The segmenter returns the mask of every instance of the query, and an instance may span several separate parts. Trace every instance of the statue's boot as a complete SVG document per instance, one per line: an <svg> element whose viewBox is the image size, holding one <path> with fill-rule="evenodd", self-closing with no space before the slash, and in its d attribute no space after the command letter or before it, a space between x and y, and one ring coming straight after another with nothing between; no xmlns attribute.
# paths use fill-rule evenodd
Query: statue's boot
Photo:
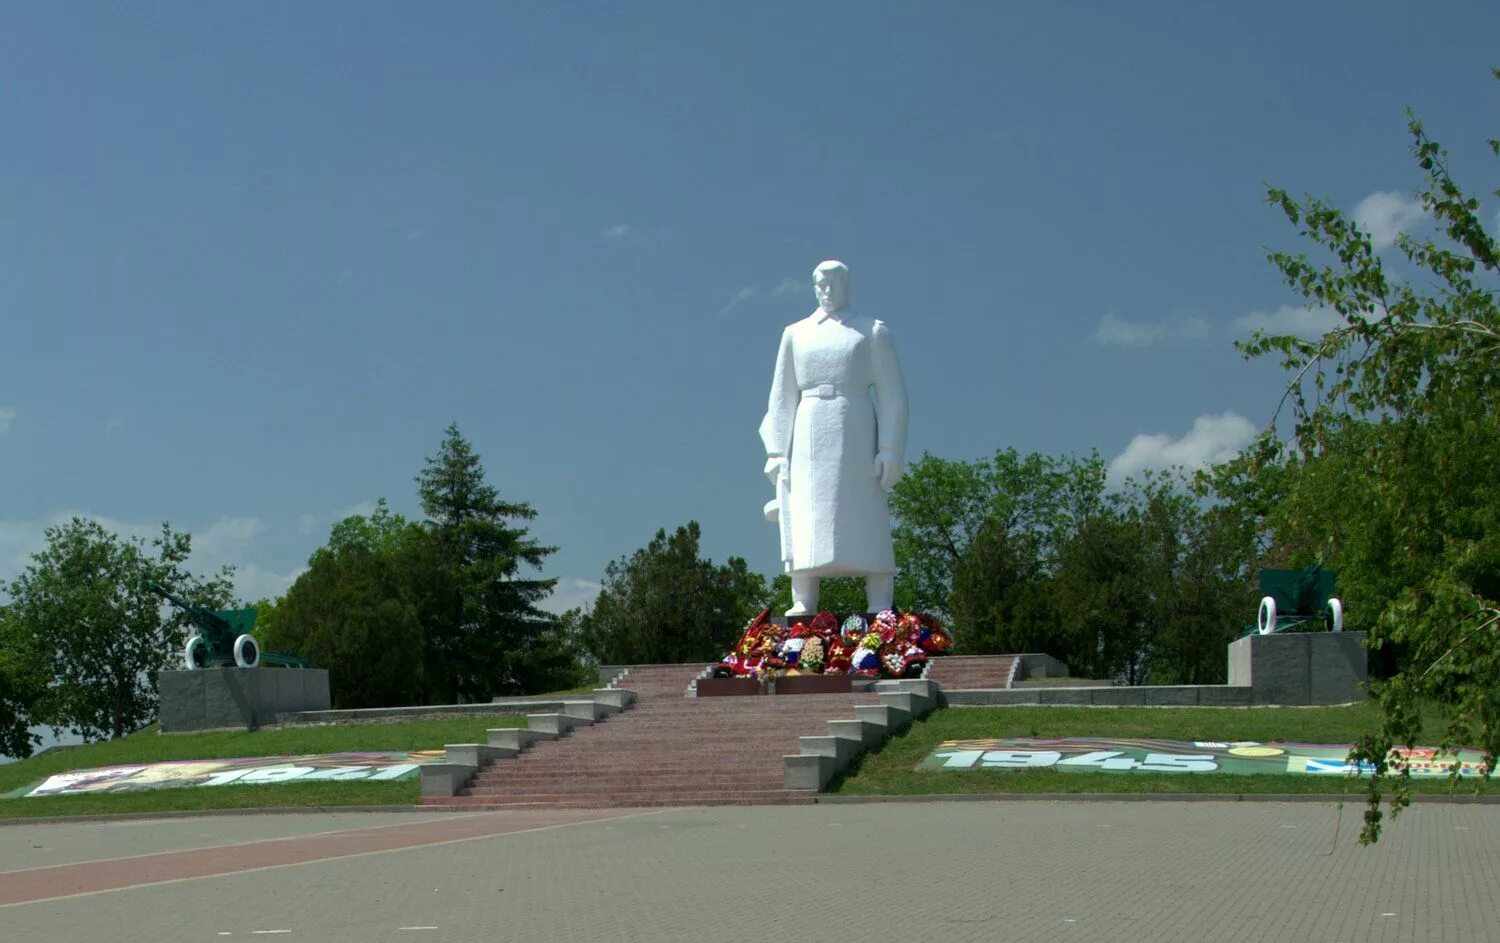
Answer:
<svg viewBox="0 0 1500 943"><path fill-rule="evenodd" d="M894 574L870 574L866 576L866 590L868 611L874 613L893 608Z"/></svg>
<svg viewBox="0 0 1500 943"><path fill-rule="evenodd" d="M815 576L799 576L794 574L791 578L792 586L793 607L785 612L786 617L808 616L816 613L820 590L820 578Z"/></svg>

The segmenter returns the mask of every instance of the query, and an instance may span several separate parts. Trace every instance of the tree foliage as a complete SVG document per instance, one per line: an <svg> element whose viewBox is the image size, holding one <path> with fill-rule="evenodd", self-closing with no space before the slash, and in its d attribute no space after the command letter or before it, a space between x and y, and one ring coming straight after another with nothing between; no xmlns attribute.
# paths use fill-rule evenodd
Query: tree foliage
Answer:
<svg viewBox="0 0 1500 943"><path fill-rule="evenodd" d="M842 615L867 613L867 596L865 579L861 577L829 577L821 579L818 609ZM792 587L790 574L780 573L772 581L770 588L770 599L767 605L773 614L783 613L792 607Z"/></svg>
<svg viewBox="0 0 1500 943"><path fill-rule="evenodd" d="M425 693L425 664L423 656L423 630L417 606L417 593L401 551L383 552L356 545L336 550L327 547L316 552L310 566L277 607L264 639L268 650L293 651L311 659L316 666L329 669L333 704L340 709L421 704Z"/></svg>
<svg viewBox="0 0 1500 943"><path fill-rule="evenodd" d="M1500 307L1500 259L1477 200L1451 178L1447 153L1413 116L1408 119L1414 157L1425 178L1419 196L1432 232L1401 236L1395 246L1415 275L1402 279L1389 271L1369 236L1342 210L1318 198L1294 199L1278 188L1267 196L1322 253L1317 261L1304 254L1273 252L1269 259L1310 304L1336 312L1340 323L1314 341L1287 335L1256 335L1241 347L1247 356L1278 355L1292 377L1282 402L1291 406L1295 424L1286 450L1271 432L1256 454L1220 476L1231 487L1273 495L1283 506L1268 517L1269 539L1293 559L1318 558L1337 570L1349 605L1351 626L1369 629L1371 648L1403 651L1390 678L1375 685L1384 711L1382 729L1357 743L1355 754L1385 774L1392 745L1413 745L1421 734L1420 706L1429 699L1444 705L1448 722L1440 746L1478 746L1493 768L1500 741L1500 511L1494 470L1500 457ZM1372 777L1363 841L1379 838L1382 776ZM1395 780L1391 808L1396 813L1408 800L1404 769ZM1490 140L1491 154L1500 155L1500 142Z"/></svg>
<svg viewBox="0 0 1500 943"><path fill-rule="evenodd" d="M700 556L700 525L694 520L669 534L662 528L646 546L607 565L603 588L590 611L578 616L580 637L590 654L601 664L675 663L716 660L734 644L744 625L766 602L768 594L763 576L749 570L744 559L732 557L722 565Z"/></svg>
<svg viewBox="0 0 1500 943"><path fill-rule="evenodd" d="M902 607L947 614L955 573L981 529L987 525L1003 534L1021 560L1049 560L1079 522L1099 510L1104 496L1105 467L1097 453L1084 458L1050 456L1039 453L1022 454L1012 448L998 450L992 458L968 462L943 459L927 454L912 465L890 494L898 577L898 601Z"/></svg>
<svg viewBox="0 0 1500 943"><path fill-rule="evenodd" d="M1003 450L990 459L965 463L924 456L897 488L891 502L897 519L898 599L904 586L928 610L949 614L959 650L967 654L1043 652L1064 660L1079 675L1137 683L1211 683L1225 679L1224 648L1253 609L1249 586L1253 545L1243 521L1232 512L1202 503L1178 475L1155 475L1111 492L1100 457L1057 457Z"/></svg>
<svg viewBox="0 0 1500 943"><path fill-rule="evenodd" d="M557 549L539 544L524 527L509 522L534 520L537 512L527 503L502 501L496 489L485 482L484 468L456 424L449 425L437 455L429 457L417 480L437 583L426 599L424 623L429 664L442 665L442 673L432 681L451 686L454 696L468 700L540 690L572 678L576 659L561 644L555 618L535 605L549 595L557 579L531 577Z"/></svg>
<svg viewBox="0 0 1500 943"><path fill-rule="evenodd" d="M329 669L335 703L348 707L488 700L489 696L571 688L579 677L578 657L555 618L534 605L548 594L556 580L531 576L555 549L538 544L518 522L536 517L530 504L501 501L497 489L487 483L482 463L456 425L449 425L436 456L429 457L416 480L426 520L410 523L380 499L371 515L353 515L333 525L327 544L312 555L308 570L268 614L266 647L296 651Z"/></svg>
<svg viewBox="0 0 1500 943"><path fill-rule="evenodd" d="M76 517L45 532L45 546L8 589L11 602L0 621L0 650L5 651L5 686L14 702L20 703L31 724L69 731L89 741L122 736L148 723L156 714L158 672L179 662L187 628L186 617L175 607L167 607L146 587L153 582L196 604L216 609L228 604L232 588L229 567L205 580L184 569L191 547L190 536L163 525L160 535L150 541L120 538L95 521ZM13 719L6 746L28 755L32 745L15 743Z"/></svg>
<svg viewBox="0 0 1500 943"><path fill-rule="evenodd" d="M33 646L16 644L22 637L20 627L10 621L13 617L9 607L0 606L0 756L29 757L40 739L30 732L32 708L45 689L48 680L46 659Z"/></svg>

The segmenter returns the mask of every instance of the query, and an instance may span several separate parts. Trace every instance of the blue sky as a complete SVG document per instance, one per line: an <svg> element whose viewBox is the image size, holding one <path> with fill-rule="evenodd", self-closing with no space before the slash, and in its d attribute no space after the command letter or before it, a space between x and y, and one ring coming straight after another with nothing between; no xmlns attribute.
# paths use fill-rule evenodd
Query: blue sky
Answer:
<svg viewBox="0 0 1500 943"><path fill-rule="evenodd" d="M1411 105L1452 152L1459 180L1487 192L1496 178L1483 141L1497 132L1496 5L1326 4L320 4L7 4L0 52L0 581L14 576L48 524L78 512L142 533L164 519L195 534L199 565L236 564L246 597L284 590L337 518L382 496L415 513L414 476L450 421L460 422L504 496L536 506L535 535L560 547L546 573L564 580L555 606L586 600L608 561L645 543L657 528L700 520L707 554L775 570L776 533L759 515L768 494L757 435L780 328L812 310L811 267L833 257L853 267L856 306L892 326L912 398L910 451L966 460L1000 448L1101 453L1125 469L1226 455L1269 417L1280 388L1275 366L1244 363L1229 345L1253 323L1287 323L1296 300L1264 260L1265 246L1296 247L1295 231L1263 200L1265 182L1354 206L1383 239L1417 220L1402 109Z"/></svg>

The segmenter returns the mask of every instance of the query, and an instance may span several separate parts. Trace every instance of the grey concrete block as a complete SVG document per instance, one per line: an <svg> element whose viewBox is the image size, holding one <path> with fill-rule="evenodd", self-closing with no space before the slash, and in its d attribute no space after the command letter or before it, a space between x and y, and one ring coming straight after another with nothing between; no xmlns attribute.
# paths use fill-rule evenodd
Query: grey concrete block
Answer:
<svg viewBox="0 0 1500 943"><path fill-rule="evenodd" d="M240 668L231 667L161 672L158 679L159 715L162 730L169 733L221 728L250 729L276 721L278 715L288 711L326 709L328 705L328 671L319 669Z"/></svg>
<svg viewBox="0 0 1500 943"><path fill-rule="evenodd" d="M1251 636L1253 696L1256 704L1273 704L1304 705L1310 703L1310 633L1291 633L1281 635Z"/></svg>
<svg viewBox="0 0 1500 943"><path fill-rule="evenodd" d="M915 694L920 697L935 698L941 686L935 681L928 679L896 679L878 681L873 684L873 690L877 693L896 693L901 692Z"/></svg>
<svg viewBox="0 0 1500 943"><path fill-rule="evenodd" d="M1230 685L1251 686L1253 703L1297 705L1345 703L1362 699L1365 695L1363 685L1368 681L1368 656L1363 632L1323 633L1290 633L1246 636L1231 643L1228 650Z"/></svg>
<svg viewBox="0 0 1500 943"><path fill-rule="evenodd" d="M1097 689L1092 687L1080 688L1062 688L1038 687L1031 690L1035 697L1032 703L1048 705L1089 705L1093 703L1092 692Z"/></svg>
<svg viewBox="0 0 1500 943"><path fill-rule="evenodd" d="M833 736L801 736L799 740L800 751L804 754L831 757L835 762L835 769L842 770L863 748L856 746L853 741Z"/></svg>
<svg viewBox="0 0 1500 943"><path fill-rule="evenodd" d="M159 677L159 715L160 729L164 732L176 732L203 729L204 710L204 671L175 670L160 672Z"/></svg>
<svg viewBox="0 0 1500 943"><path fill-rule="evenodd" d="M579 719L560 713L527 714L528 727L533 730L550 734L556 737L565 735L575 727L583 724Z"/></svg>
<svg viewBox="0 0 1500 943"><path fill-rule="evenodd" d="M591 697L598 703L608 708L612 708L617 711L626 709L633 704L636 699L636 692L623 689L597 688L591 692Z"/></svg>
<svg viewBox="0 0 1500 943"><path fill-rule="evenodd" d="M487 731L487 743L492 746L514 750L519 752L529 747L531 743L540 740L556 739L557 735L526 728L495 728Z"/></svg>
<svg viewBox="0 0 1500 943"><path fill-rule="evenodd" d="M906 712L909 717L921 716L924 712L923 707L926 706L927 710L931 710L931 703L910 693L904 692L890 692L878 694L881 704Z"/></svg>
<svg viewBox="0 0 1500 943"><path fill-rule="evenodd" d="M447 744L445 748L447 762L454 764L481 767L495 760L513 757L519 752L518 750L486 744Z"/></svg>
<svg viewBox="0 0 1500 943"><path fill-rule="evenodd" d="M1138 688L1145 693L1147 706L1194 706L1200 704L1200 693L1203 686L1191 685L1163 685Z"/></svg>
<svg viewBox="0 0 1500 943"><path fill-rule="evenodd" d="M993 706L1036 705L1042 703L1040 699L1041 691L1034 689L973 689L971 690L945 691L943 695L944 702L950 706Z"/></svg>
<svg viewBox="0 0 1500 943"><path fill-rule="evenodd" d="M784 789L799 789L822 790L832 778L836 771L833 757L816 755L799 754L784 756Z"/></svg>
<svg viewBox="0 0 1500 943"><path fill-rule="evenodd" d="M941 695L941 687L937 682L926 679L902 679L878 682L873 686L877 694L907 694L911 699L908 706L916 717L924 716L940 705Z"/></svg>
<svg viewBox="0 0 1500 943"><path fill-rule="evenodd" d="M879 729L881 739L895 729L896 718L892 714L892 709L884 705L855 705L855 711L857 719L873 725Z"/></svg>
<svg viewBox="0 0 1500 943"><path fill-rule="evenodd" d="M221 668L204 670L204 700L202 728L238 727L248 729L254 726L254 712L250 702L250 694L246 680L238 674L244 669Z"/></svg>
<svg viewBox="0 0 1500 943"><path fill-rule="evenodd" d="M830 735L844 738L859 743L863 749L872 746L880 742L886 734L886 730L883 726L868 721L856 719L854 720L837 720L827 722Z"/></svg>
<svg viewBox="0 0 1500 943"><path fill-rule="evenodd" d="M1228 666L1228 684L1232 686L1252 686L1252 676L1251 649L1252 639L1259 637L1251 635L1239 638L1231 642L1227 648Z"/></svg>
<svg viewBox="0 0 1500 943"><path fill-rule="evenodd" d="M329 671L322 669L295 669L287 672L297 676L302 685L301 702L302 706L291 708L295 710L331 710L331 692Z"/></svg>
<svg viewBox="0 0 1500 943"><path fill-rule="evenodd" d="M1365 632L1327 633L1310 634L1309 649L1310 664L1309 681L1309 703L1323 705L1347 703L1362 700L1366 697L1368 680L1368 652Z"/></svg>
<svg viewBox="0 0 1500 943"><path fill-rule="evenodd" d="M443 763L439 764L425 764L420 767L421 789L421 796L453 796L458 794L478 771L478 767L455 763Z"/></svg>
<svg viewBox="0 0 1500 943"><path fill-rule="evenodd" d="M897 704L882 704L886 709L889 722L889 732L894 733L907 729L913 718L913 712Z"/></svg>
<svg viewBox="0 0 1500 943"><path fill-rule="evenodd" d="M1015 674L1015 680L1020 681L1029 678L1050 678L1065 677L1070 673L1067 665L1054 657L1043 653L1027 653L1019 656L1020 661Z"/></svg>
<svg viewBox="0 0 1500 943"><path fill-rule="evenodd" d="M1200 688L1199 695L1199 705L1204 706L1230 706L1243 707L1252 705L1252 688L1247 685L1205 685Z"/></svg>
<svg viewBox="0 0 1500 943"><path fill-rule="evenodd" d="M561 713L580 722L580 725L588 725L603 717L607 716L610 712L601 705L592 700L567 700L562 703Z"/></svg>
<svg viewBox="0 0 1500 943"><path fill-rule="evenodd" d="M1089 692L1091 704L1104 706L1143 706L1148 703L1147 694L1143 688L1137 687L1101 687L1097 688L1084 688L1072 690Z"/></svg>

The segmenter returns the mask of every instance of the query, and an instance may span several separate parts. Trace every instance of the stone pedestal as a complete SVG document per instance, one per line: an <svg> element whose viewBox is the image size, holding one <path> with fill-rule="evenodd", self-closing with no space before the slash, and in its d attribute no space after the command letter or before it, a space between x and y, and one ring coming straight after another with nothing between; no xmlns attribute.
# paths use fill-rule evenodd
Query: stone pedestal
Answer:
<svg viewBox="0 0 1500 943"><path fill-rule="evenodd" d="M1245 636L1231 643L1228 648L1229 684L1250 686L1253 704L1306 705L1332 705L1364 700L1368 676L1366 632L1310 632Z"/></svg>
<svg viewBox="0 0 1500 943"><path fill-rule="evenodd" d="M277 714L299 711L326 710L331 706L328 671L324 669L228 668L163 671L159 677L159 715L161 732L174 733L213 729L252 729L274 722Z"/></svg>

